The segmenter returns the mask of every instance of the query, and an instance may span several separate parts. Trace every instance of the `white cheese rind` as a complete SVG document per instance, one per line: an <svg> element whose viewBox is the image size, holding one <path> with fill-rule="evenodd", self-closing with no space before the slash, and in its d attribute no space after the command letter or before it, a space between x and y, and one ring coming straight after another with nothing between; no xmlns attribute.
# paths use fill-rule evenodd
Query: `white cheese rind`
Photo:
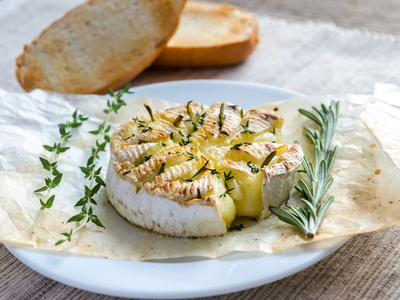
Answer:
<svg viewBox="0 0 400 300"><path fill-rule="evenodd" d="M109 200L121 216L131 223L156 232L172 236L191 237L203 237L221 235L227 232L226 225L219 212L217 206L213 205L206 205L198 203L194 203L189 205L183 205L174 201L154 195L149 195L143 187L136 195L136 187L128 181L121 178L114 169L113 165L114 161L111 158L108 170L106 184L106 189Z"/></svg>

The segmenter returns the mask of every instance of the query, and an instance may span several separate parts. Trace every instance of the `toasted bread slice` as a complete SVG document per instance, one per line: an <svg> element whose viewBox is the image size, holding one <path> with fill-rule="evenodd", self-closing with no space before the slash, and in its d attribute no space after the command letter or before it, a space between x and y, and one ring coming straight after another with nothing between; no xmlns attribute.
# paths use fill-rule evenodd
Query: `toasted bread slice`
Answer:
<svg viewBox="0 0 400 300"><path fill-rule="evenodd" d="M151 64L155 58L159 55L178 26L180 15L186 0L159 0L155 1L141 0L90 0L72 10L45 30L30 45L26 45L23 54L18 57L16 75L21 85L27 92L37 88L62 93L84 94L95 93L106 93L108 88L117 89L130 80Z"/></svg>
<svg viewBox="0 0 400 300"><path fill-rule="evenodd" d="M245 11L230 5L224 4L217 4L205 2L189 1L186 5L182 14L181 21L177 31L169 41L166 47L159 57L158 57L153 65L163 67L194 67L221 66L239 63L247 58L253 51L258 41L258 26L256 18Z"/></svg>

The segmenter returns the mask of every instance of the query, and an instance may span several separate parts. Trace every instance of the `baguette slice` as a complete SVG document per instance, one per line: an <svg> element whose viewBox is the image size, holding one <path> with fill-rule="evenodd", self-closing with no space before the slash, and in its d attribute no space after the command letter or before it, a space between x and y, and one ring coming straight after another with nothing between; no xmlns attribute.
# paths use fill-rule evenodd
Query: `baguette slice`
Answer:
<svg viewBox="0 0 400 300"><path fill-rule="evenodd" d="M159 57L155 61L154 65L160 67L203 67L222 66L239 63L245 60L253 51L258 41L258 26L256 18L245 11L230 5L204 2L189 1L186 5L182 14L181 21L177 31L169 41L166 47Z"/></svg>
<svg viewBox="0 0 400 300"><path fill-rule="evenodd" d="M101 94L106 93L109 88L116 89L123 85L149 66L162 51L167 42L174 33L179 23L180 15L186 0L90 0L73 9L60 19L56 21L29 45L25 46L24 53L17 58L17 66L16 75L21 85L27 92L37 88L61 93L84 94L96 93Z"/></svg>

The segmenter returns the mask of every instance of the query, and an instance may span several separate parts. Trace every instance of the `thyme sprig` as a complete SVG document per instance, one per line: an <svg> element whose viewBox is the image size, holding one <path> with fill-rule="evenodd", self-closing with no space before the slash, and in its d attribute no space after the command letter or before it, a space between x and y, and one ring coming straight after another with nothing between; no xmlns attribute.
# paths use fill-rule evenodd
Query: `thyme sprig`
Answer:
<svg viewBox="0 0 400 300"><path fill-rule="evenodd" d="M224 172L224 183L226 190L226 191L219 196L221 198L231 194L229 193L233 190L235 189L233 188L229 188L228 184L226 183L230 180L234 178L234 176L230 174L233 172L231 170L228 174Z"/></svg>
<svg viewBox="0 0 400 300"><path fill-rule="evenodd" d="M58 171L58 164L56 160L60 154L68 150L70 148L64 146L72 136L71 131L67 131L70 129L73 129L81 126L84 121L89 119L82 114L78 114L76 109L72 115L72 120L65 123L58 124L60 137L58 141L53 144L53 146L47 145L43 145L44 149L51 153L51 157L50 161L43 157L38 157L42 164L43 168L49 172L49 176L45 178L45 185L42 187L34 191L35 193L39 193L47 191L44 199L40 198L40 202L41 206L38 212L36 220L33 227L33 233L35 232L40 221L43 210L51 208L55 199L55 194L51 195L52 189L58 186L62 179L63 174Z"/></svg>
<svg viewBox="0 0 400 300"><path fill-rule="evenodd" d="M258 166L254 163L250 161L248 162L247 163L248 167L249 167L252 174L255 174L259 172L259 170Z"/></svg>
<svg viewBox="0 0 400 300"><path fill-rule="evenodd" d="M191 153L187 151L185 151L189 156L189 157L187 161L189 161L194 159L198 156L196 156Z"/></svg>
<svg viewBox="0 0 400 300"><path fill-rule="evenodd" d="M244 130L240 133L244 134L247 133L253 134L256 132L249 129L249 121L248 119L245 125L244 124L240 124L240 125L243 129Z"/></svg>
<svg viewBox="0 0 400 300"><path fill-rule="evenodd" d="M106 186L100 175L102 169L96 167L96 160L99 159L99 154L106 151L106 146L110 141L110 137L108 134L111 128L108 124L111 114L113 113L117 114L119 109L127 104L122 100L123 94L133 94L129 90L129 86L126 87L116 93L114 93L110 88L109 94L113 99L112 101L108 100L107 103L107 109L103 110L106 115L105 121L99 125L98 129L90 132L91 134L98 135L98 139L96 139L95 146L92 147L91 155L88 160L86 166L79 167L89 182L89 185L84 185L84 195L74 206L81 207L81 212L71 217L67 222L76 222L80 223L78 227L67 232L61 233L67 239L61 239L54 244L59 245L67 241L71 241L72 236L85 227L90 221L99 227L105 228L98 216L93 213L93 205L97 205L97 203L93 197L96 195L100 188Z"/></svg>
<svg viewBox="0 0 400 300"><path fill-rule="evenodd" d="M193 134L187 134L187 135L180 131L179 130L180 135L184 138L180 140L182 141L178 143L180 144L178 145L184 146L188 145L191 141L190 139L192 135ZM171 139L173 138L172 136Z"/></svg>
<svg viewBox="0 0 400 300"><path fill-rule="evenodd" d="M300 108L299 112L313 121L320 127L320 131L304 125L306 136L314 146L314 160L312 163L305 155L302 164L304 169L304 173L309 184L301 178L295 188L301 194L301 201L305 207L296 207L292 205L289 206L290 210L286 211L278 207L269 206L270 211L283 221L296 227L301 231L309 238L313 238L316 234L329 207L335 199L333 195L323 202L321 201L333 183L333 179L329 174L333 165L338 149L337 145L334 149L330 149L331 142L336 128L339 109L339 102L333 100L328 109L323 103L320 109L313 107L317 114Z"/></svg>
<svg viewBox="0 0 400 300"><path fill-rule="evenodd" d="M193 112L190 106L193 101L194 100L190 100L187 104L186 107L187 113L189 117L189 121L192 123L193 127L193 131L196 132L199 128L199 124L200 126L204 124L204 119L207 114L205 111L203 114L204 109L202 104L201 107L201 114L198 110L194 116L193 113Z"/></svg>

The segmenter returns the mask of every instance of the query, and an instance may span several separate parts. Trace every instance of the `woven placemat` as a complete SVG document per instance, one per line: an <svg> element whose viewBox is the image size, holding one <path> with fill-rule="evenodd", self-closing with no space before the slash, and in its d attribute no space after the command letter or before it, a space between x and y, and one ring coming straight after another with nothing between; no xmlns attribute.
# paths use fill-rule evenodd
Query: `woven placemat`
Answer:
<svg viewBox="0 0 400 300"><path fill-rule="evenodd" d="M258 82L290 89L307 94L331 94L346 93L363 94L372 93L375 82L385 82L400 85L400 69L397 62L400 61L399 38L391 35L381 35L355 30L344 30L332 24L314 23L298 23L270 17L267 12L257 10L260 26L260 43L255 52L247 62L233 67L177 70L171 69L149 69L132 81L132 86L165 81L191 79L225 79ZM241 292L207 299L400 299L400 245L399 228L395 227L378 233L366 234L354 237L340 249L317 264L295 275L268 285ZM0 88L12 91L22 91L15 78L14 73L16 56L21 53L23 44L29 42L46 26L76 4L80 0L58 1L0 0L0 39L2 43L0 50ZM49 279L29 269L11 255L4 246L0 244L0 299L117 299L72 288ZM261 274L264 270L255 270Z"/></svg>

